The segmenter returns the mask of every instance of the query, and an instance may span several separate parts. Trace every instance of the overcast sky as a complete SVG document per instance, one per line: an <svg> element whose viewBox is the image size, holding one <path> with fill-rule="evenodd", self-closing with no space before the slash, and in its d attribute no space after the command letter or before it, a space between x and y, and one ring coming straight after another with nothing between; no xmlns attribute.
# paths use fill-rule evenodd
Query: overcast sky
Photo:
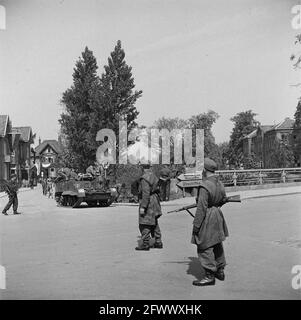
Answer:
<svg viewBox="0 0 301 320"><path fill-rule="evenodd" d="M291 28L292 7L301 1L295 0L178 0L112 0L108 1L92 0L0 0L0 4L6 8L6 30L0 30L0 114L9 114L14 126L30 125L41 139L57 139L58 119L62 109L59 102L62 94L72 83L73 66L86 45L92 50L97 59L100 74L116 42L120 39L125 50L127 63L133 67L136 89L144 91L136 106L140 113L138 124L150 125L161 116L186 118L211 109L221 115L213 129L217 142L228 141L232 126L230 118L238 112L250 109L258 113L257 119L263 124L274 124L288 117L293 117L301 90L290 85L298 82L298 74L293 69L289 58L294 49L294 38L297 32Z"/></svg>

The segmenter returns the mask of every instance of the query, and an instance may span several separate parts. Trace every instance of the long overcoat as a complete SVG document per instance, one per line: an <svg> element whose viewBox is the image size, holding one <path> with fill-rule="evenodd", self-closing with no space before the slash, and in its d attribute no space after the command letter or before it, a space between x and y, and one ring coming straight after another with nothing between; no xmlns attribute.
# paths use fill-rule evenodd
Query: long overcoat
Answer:
<svg viewBox="0 0 301 320"><path fill-rule="evenodd" d="M200 250L204 250L212 246L225 240L228 235L229 235L227 225L220 207L224 204L223 200L226 195L225 190L223 185L215 175L204 180L199 190L197 208L193 224L195 228L200 229L197 235L193 234L192 236L191 243L196 244Z"/></svg>
<svg viewBox="0 0 301 320"><path fill-rule="evenodd" d="M144 208L145 212L143 215L139 214L139 224L152 225L156 225L158 219L162 214L159 195L158 179L153 172L144 173L140 179L139 188L139 207Z"/></svg>

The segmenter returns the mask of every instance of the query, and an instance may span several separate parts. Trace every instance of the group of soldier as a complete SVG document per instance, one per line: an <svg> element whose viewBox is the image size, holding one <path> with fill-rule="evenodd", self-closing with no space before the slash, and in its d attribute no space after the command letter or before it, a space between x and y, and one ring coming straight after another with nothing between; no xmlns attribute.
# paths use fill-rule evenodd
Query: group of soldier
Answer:
<svg viewBox="0 0 301 320"><path fill-rule="evenodd" d="M226 223L220 208L223 204L223 200L225 196L225 190L223 185L215 174L217 167L216 162L206 157L204 161L203 178L202 183L198 189L197 202L197 208L193 223L191 243L197 245L197 253L201 264L205 271L205 276L200 280L193 281L193 285L200 286L215 285L215 278L222 281L225 279L224 270L226 264L223 246L222 242L227 238L228 232ZM160 178L155 175L150 165L143 165L143 172L139 180L138 188L139 208L139 228L141 235L141 242L135 249L139 251L149 251L150 248L163 249L163 245L161 232L158 221L162 214L160 199L160 192L162 200L168 200L169 196L170 173L167 168L161 171ZM10 181L2 184L3 187L8 196L9 200L2 212L5 216L12 205L14 214L19 214L18 210L18 199L17 195L18 189L17 177L13 175ZM69 179L77 179L78 175L71 169L66 168L59 171L59 176ZM86 173L97 176L96 167L91 165L86 171ZM47 181L43 188L43 194L48 186ZM162 181L165 189L162 197ZM155 240L151 246L152 238Z"/></svg>
<svg viewBox="0 0 301 320"><path fill-rule="evenodd" d="M191 243L197 245L197 251L200 262L205 271L205 276L200 280L193 281L193 285L198 286L206 286L215 284L215 278L223 281L225 278L224 270L226 263L222 241L223 242L228 235L228 229L220 207L224 204L223 200L226 196L224 187L215 174L217 167L216 163L209 158L205 158L203 173L203 179L200 188L198 189L197 204L197 208L193 223ZM160 202L160 181L153 172L150 165L144 165L144 171L140 179L139 188L139 227L142 243L135 248L137 251L148 251L152 248L162 249L163 247L161 232L158 221L162 213ZM155 244L151 245L152 237Z"/></svg>

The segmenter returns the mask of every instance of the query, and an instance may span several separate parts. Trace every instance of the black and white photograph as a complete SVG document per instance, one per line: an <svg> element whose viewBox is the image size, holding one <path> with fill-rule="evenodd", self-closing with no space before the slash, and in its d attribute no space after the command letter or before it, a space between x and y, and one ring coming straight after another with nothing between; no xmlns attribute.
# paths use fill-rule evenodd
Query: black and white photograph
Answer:
<svg viewBox="0 0 301 320"><path fill-rule="evenodd" d="M294 0L0 0L0 300L92 300L99 303L93 320L106 316L128 318L161 315L189 315L206 319L201 301L242 300L301 300L301 11L301 1ZM142 301L139 308L134 305L135 301Z"/></svg>

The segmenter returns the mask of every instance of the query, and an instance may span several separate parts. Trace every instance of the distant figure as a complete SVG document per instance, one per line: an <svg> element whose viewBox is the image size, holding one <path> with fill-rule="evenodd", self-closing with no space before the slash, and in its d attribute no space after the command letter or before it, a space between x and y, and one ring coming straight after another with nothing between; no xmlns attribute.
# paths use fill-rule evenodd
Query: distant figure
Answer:
<svg viewBox="0 0 301 320"><path fill-rule="evenodd" d="M12 175L11 178L11 180L3 185L4 187L4 191L7 193L9 200L2 212L4 215L8 215L7 212L13 204L13 213L15 214L19 214L21 213L17 211L18 207L18 196L17 198L18 186L17 177L16 175Z"/></svg>
<svg viewBox="0 0 301 320"><path fill-rule="evenodd" d="M151 237L155 238L154 248L158 248L159 249L163 248L161 237L161 233L158 222L159 217L162 215L160 203L158 182L159 181L155 174L151 171L150 165L143 165L144 171L140 179L139 190L139 228L141 235L142 244L134 249L139 250L149 250Z"/></svg>
<svg viewBox="0 0 301 320"><path fill-rule="evenodd" d="M32 190L34 187L34 180L35 176L34 171L32 171L30 177L29 182L29 186Z"/></svg>
<svg viewBox="0 0 301 320"><path fill-rule="evenodd" d="M47 190L46 195L48 195L48 198L54 198L54 184L51 178L48 178L47 181Z"/></svg>
<svg viewBox="0 0 301 320"><path fill-rule="evenodd" d="M160 195L161 201L169 201L170 193L170 187L171 175L171 171L167 165L164 165L160 172Z"/></svg>
<svg viewBox="0 0 301 320"><path fill-rule="evenodd" d="M47 191L47 179L43 178L41 180L42 190L42 194L45 195L46 195Z"/></svg>

